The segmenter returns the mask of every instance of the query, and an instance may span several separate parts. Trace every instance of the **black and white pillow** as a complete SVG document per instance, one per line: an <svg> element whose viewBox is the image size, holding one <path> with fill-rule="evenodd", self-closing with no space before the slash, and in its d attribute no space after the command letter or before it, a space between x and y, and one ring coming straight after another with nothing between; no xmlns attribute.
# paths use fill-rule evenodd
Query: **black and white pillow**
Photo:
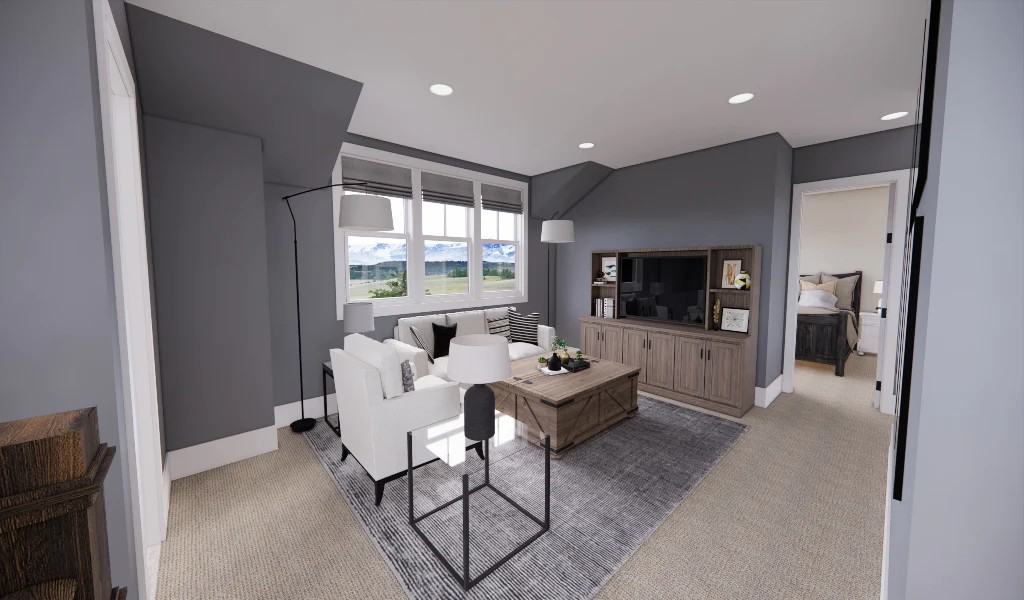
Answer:
<svg viewBox="0 0 1024 600"><path fill-rule="evenodd" d="M509 310L508 316L510 331L510 342L523 342L535 345L538 345L538 335L539 313L535 312L527 314L524 314L514 310Z"/></svg>
<svg viewBox="0 0 1024 600"><path fill-rule="evenodd" d="M427 358L430 363L434 363L434 351L433 340L427 341L427 336L415 326L410 326L409 328L415 345L426 352Z"/></svg>
<svg viewBox="0 0 1024 600"><path fill-rule="evenodd" d="M502 336L511 341L511 334L508 314L506 313L495 317L487 319L487 330L490 335L495 335Z"/></svg>
<svg viewBox="0 0 1024 600"><path fill-rule="evenodd" d="M410 392L416 390L414 385L415 377L414 368L409 360L404 360L401 364L401 372L403 392Z"/></svg>

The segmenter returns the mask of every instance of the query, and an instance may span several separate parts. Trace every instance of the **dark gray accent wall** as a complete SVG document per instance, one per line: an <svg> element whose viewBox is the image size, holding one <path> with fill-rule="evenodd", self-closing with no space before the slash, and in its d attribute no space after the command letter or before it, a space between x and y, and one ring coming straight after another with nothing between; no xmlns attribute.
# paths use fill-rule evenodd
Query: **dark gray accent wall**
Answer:
<svg viewBox="0 0 1024 600"><path fill-rule="evenodd" d="M325 190L292 199L298 230L304 364L302 370L305 398L316 398L321 392L321 363L329 358L329 349L342 347L344 338L343 322L338 320L336 310L332 206L330 193ZM264 186L267 231L266 254L268 261L274 404L279 405L297 401L299 395L292 231L287 208L281 196L301 190L292 187L269 183ZM529 302L517 306L522 310L541 313L541 322L549 322L546 308L547 288L547 247L539 241L540 221L529 218L528 275ZM393 330L400 316L378 316L372 337L381 340L393 337ZM448 164L458 162L443 156L420 152L416 157ZM328 380L328 394L333 392L333 385Z"/></svg>
<svg viewBox="0 0 1024 600"><path fill-rule="evenodd" d="M589 314L591 253L599 250L639 248L672 248L709 245L752 244L762 245L762 292L760 300L761 317L758 340L757 386L764 386L781 374L782 332L788 240L789 191L788 144L777 134L773 134L616 170L564 216L575 221L576 243L559 245L557 263L557 321L561 334L574 344L579 345L578 317Z"/></svg>
<svg viewBox="0 0 1024 600"><path fill-rule="evenodd" d="M912 168L914 162L914 153L916 126L912 125L889 130L796 148L793 152L793 184Z"/></svg>
<svg viewBox="0 0 1024 600"><path fill-rule="evenodd" d="M547 219L556 218L569 210L602 181L612 173L613 169L595 162L590 161L534 176L530 178L531 202L531 215L537 218Z"/></svg>
<svg viewBox="0 0 1024 600"><path fill-rule="evenodd" d="M104 484L107 530L113 583L130 586L130 598L138 598L134 567L134 542L125 497L128 451L120 437L118 416L121 393L113 272L96 71L92 2L88 0L6 0L0 4L0 225L0 422L82 408L97 407L101 440L117 447L117 454Z"/></svg>
<svg viewBox="0 0 1024 600"><path fill-rule="evenodd" d="M148 187L152 226L152 241L166 446L171 451L274 424L270 313L261 144L258 138L147 116L145 120Z"/></svg>
<svg viewBox="0 0 1024 600"><path fill-rule="evenodd" d="M128 15L138 72L138 83L144 112L147 114L262 137L265 180L312 187L327 183L362 87L361 83L129 4Z"/></svg>

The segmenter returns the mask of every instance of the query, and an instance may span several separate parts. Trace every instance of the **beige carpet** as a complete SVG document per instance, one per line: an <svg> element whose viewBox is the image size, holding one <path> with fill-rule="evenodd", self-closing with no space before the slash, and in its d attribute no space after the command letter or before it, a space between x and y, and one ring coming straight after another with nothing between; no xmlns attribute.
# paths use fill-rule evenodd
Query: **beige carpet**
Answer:
<svg viewBox="0 0 1024 600"><path fill-rule="evenodd" d="M845 378L834 377L828 367L801 363L797 370L797 394L780 396L769 409L754 408L742 421L750 425L748 431L703 482L605 586L598 598L846 599L877 598L880 578L886 454L891 419L872 409L875 358L851 356ZM228 599L403 598L405 594L302 437L282 428L279 435L280 451L173 482L167 542L163 545L158 590L160 599Z"/></svg>

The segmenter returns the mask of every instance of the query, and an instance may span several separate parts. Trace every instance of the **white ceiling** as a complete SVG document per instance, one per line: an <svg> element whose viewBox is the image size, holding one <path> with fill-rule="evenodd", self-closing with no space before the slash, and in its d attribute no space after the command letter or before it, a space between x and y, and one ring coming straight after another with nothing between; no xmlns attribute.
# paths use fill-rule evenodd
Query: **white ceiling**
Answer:
<svg viewBox="0 0 1024 600"><path fill-rule="evenodd" d="M591 160L616 168L778 131L795 147L912 124L914 118L927 0L710 1L648 2L340 2L336 0L131 0L134 4L366 83L350 126L352 132L529 175ZM452 84L456 93L444 99L428 93L428 85L437 82ZM758 95L751 103L728 105L728 97L746 90ZM910 117L883 123L879 116L899 110L911 111ZM576 148L580 141L594 141L596 148L586 151Z"/></svg>

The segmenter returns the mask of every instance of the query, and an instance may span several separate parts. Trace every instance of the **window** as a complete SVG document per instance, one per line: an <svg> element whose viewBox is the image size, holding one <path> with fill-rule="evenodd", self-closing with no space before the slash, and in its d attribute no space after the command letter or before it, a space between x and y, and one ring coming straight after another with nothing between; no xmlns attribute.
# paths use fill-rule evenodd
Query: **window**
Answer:
<svg viewBox="0 0 1024 600"><path fill-rule="evenodd" d="M366 232L335 230L338 284L336 288L339 319L344 302L366 300L374 302L376 315L398 314L522 302L526 300L525 218L527 187L525 183L346 144L335 169L334 180L342 180L342 191L335 195L336 207L345 194L369 193L390 198L395 229L387 232Z"/></svg>

